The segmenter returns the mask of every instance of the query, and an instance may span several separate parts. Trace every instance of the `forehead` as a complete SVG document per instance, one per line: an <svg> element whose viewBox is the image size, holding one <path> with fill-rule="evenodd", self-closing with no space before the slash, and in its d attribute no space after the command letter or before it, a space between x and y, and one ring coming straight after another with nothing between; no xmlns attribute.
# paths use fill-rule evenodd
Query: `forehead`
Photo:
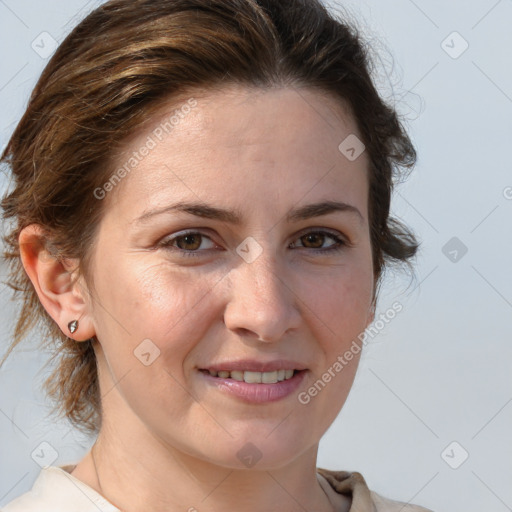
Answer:
<svg viewBox="0 0 512 512"><path fill-rule="evenodd" d="M152 202L167 201L169 192L193 195L201 197L210 196L231 197L234 201L242 189L252 189L255 193L265 190L276 197L291 192L299 195L314 183L325 187L342 186L348 191L358 184L366 183L366 155L362 154L356 161L347 160L338 147L349 136L359 136L356 124L347 106L340 100L318 90L292 87L269 89L252 89L234 85L220 89L193 93L163 105L142 130L126 141L122 154L116 157L114 169L123 167L129 171L115 192L131 195L151 197ZM271 188L279 185L279 193Z"/></svg>

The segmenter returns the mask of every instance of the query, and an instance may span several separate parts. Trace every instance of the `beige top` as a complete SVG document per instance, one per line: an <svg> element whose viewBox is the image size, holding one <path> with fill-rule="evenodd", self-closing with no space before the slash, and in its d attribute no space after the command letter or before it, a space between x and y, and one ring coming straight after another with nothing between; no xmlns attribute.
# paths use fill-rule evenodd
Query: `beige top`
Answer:
<svg viewBox="0 0 512 512"><path fill-rule="evenodd" d="M122 512L96 491L70 474L75 466L50 466L42 469L30 490L12 501L0 510L2 512ZM361 474L357 472L335 471L317 468L317 472L327 481L336 492L352 497L350 512L432 512L425 508L387 499L370 490Z"/></svg>

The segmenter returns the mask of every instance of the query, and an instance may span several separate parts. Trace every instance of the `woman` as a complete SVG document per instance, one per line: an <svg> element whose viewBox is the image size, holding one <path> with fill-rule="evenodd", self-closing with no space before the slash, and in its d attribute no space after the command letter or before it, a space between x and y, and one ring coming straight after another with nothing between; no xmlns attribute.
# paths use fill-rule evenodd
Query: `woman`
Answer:
<svg viewBox="0 0 512 512"><path fill-rule="evenodd" d="M179 511L247 510L383 511L427 509L390 500L370 490L361 474L315 468L319 440L342 409L355 376L366 328L373 320L382 270L389 261L408 262L419 247L413 235L388 213L395 174L414 163L415 152L394 111L382 102L370 78L366 54L352 28L330 16L317 0L281 2L277 0L111 0L92 13L62 43L38 82L27 109L2 157L12 168L16 188L2 200L6 218L16 221L7 239L13 264L12 283L24 300L11 351L36 319L45 319L49 339L58 341L59 365L47 383L47 393L78 429L98 435L92 450L76 465L44 467L32 490L6 505L5 512L38 510Z"/></svg>

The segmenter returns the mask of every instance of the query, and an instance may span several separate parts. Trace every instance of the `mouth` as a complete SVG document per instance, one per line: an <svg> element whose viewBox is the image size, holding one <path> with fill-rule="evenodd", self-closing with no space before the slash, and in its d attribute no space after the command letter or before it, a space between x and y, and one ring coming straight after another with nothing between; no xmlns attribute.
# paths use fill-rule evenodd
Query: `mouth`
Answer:
<svg viewBox="0 0 512 512"><path fill-rule="evenodd" d="M263 372L243 370L217 370L200 369L201 372L221 379L228 379L240 382L244 382L250 384L273 384L289 380L299 373L303 372L306 370L292 369L280 369L272 371Z"/></svg>
<svg viewBox="0 0 512 512"><path fill-rule="evenodd" d="M239 364L238 369L228 370L229 366L223 364L221 368L198 369L204 385L212 387L220 392L231 396L238 400L252 404L263 404L277 401L292 396L296 393L306 378L307 369L300 369L282 368L274 362L270 371L245 370ZM252 364L252 366L268 366L268 364Z"/></svg>

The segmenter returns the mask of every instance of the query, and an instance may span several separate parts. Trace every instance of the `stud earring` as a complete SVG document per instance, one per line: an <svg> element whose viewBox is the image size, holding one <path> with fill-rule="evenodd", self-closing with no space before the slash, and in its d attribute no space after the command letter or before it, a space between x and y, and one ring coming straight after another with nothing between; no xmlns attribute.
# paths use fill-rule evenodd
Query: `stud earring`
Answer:
<svg viewBox="0 0 512 512"><path fill-rule="evenodd" d="M78 328L78 324L79 326L78 320L74 320L68 323L68 328L71 334L73 334Z"/></svg>

